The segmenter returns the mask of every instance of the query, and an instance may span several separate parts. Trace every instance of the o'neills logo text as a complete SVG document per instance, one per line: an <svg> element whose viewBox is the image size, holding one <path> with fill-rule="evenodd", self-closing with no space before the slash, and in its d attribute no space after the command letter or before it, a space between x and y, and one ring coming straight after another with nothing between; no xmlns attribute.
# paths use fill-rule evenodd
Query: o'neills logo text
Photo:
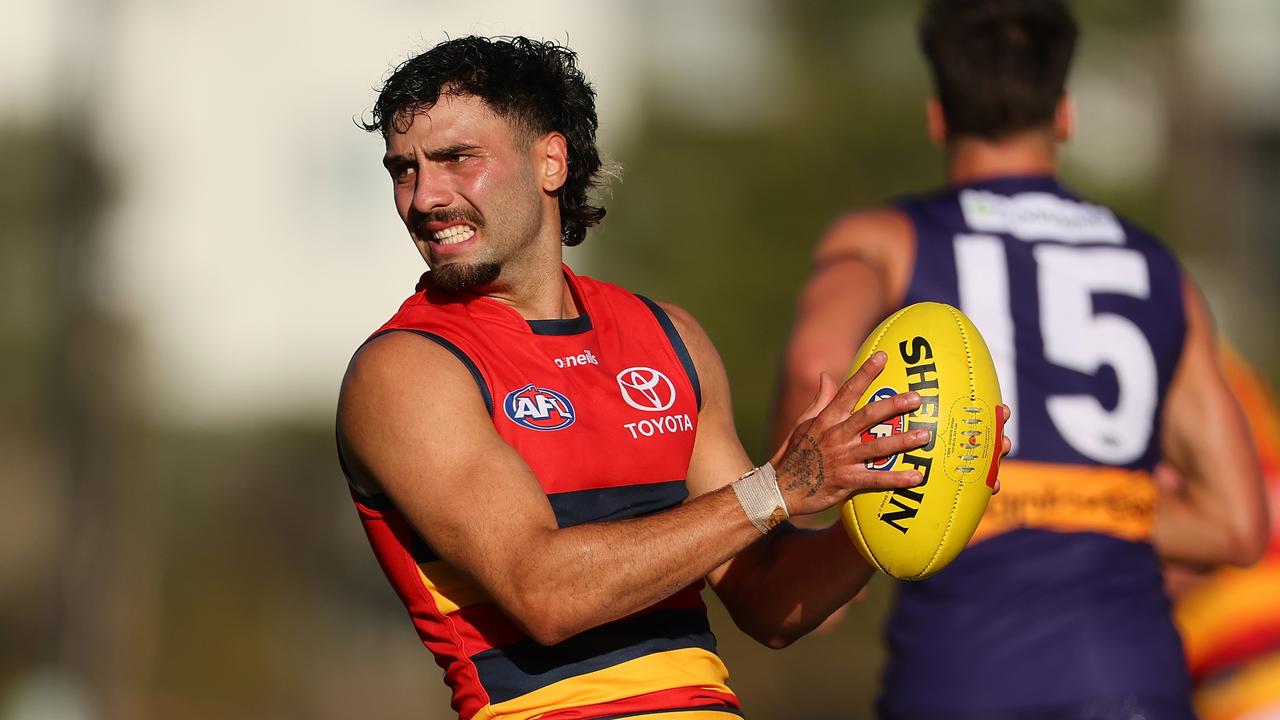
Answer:
<svg viewBox="0 0 1280 720"><path fill-rule="evenodd" d="M599 360L588 348L581 353L560 358L555 358L554 362L557 367L562 369L590 365L599 365Z"/></svg>
<svg viewBox="0 0 1280 720"><path fill-rule="evenodd" d="M921 406L908 416L908 432L919 429L930 430L930 439L926 445L906 453L902 457L898 469L906 471L908 465L922 473L923 481L916 488L900 488L893 491L887 507L880 515L880 520L904 534L909 531L908 522L916 516L924 497L924 489L928 481L933 458L917 454L931 452L935 446L939 411L939 388L936 364L928 361L933 359L932 349L925 338L918 336L898 344L901 357L907 365L908 390L918 392L921 398Z"/></svg>

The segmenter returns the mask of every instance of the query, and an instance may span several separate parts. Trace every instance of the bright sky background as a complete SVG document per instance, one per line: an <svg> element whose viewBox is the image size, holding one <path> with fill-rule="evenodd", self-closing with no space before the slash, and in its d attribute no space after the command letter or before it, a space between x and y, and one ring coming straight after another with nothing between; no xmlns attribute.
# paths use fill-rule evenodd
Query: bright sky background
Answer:
<svg viewBox="0 0 1280 720"><path fill-rule="evenodd" d="M598 94L603 149L617 158L642 119L640 102L651 101L716 127L767 121L786 102L783 60L765 1L742 0L590 2L586 0L458 2L391 0L345 4L244 0L52 0L9 7L0 32L0 105L7 114L30 118L76 106L68 97L80 97L116 185L117 198L105 223L105 253L98 261L102 302L136 327L141 345L137 373L153 412L168 421L200 425L331 412L339 379L353 348L394 311L424 267L394 213L389 184L380 166L381 140L354 127L391 66L449 36L517 34L560 40L575 49ZM1161 109L1161 88L1124 62L1126 47L1115 47L1116 62L1095 62L1109 50L1095 37L1092 64L1079 67L1071 85L1089 111L1080 118L1080 135L1067 151L1075 166L1119 187L1157 171L1168 131ZM1201 79L1246 113L1280 114L1280 84L1264 80L1280 71L1280 44L1268 40L1280 24L1280 6L1268 0L1186 0ZM568 255L578 268L590 270L591 243ZM1120 148L1130 161L1112 162Z"/></svg>
<svg viewBox="0 0 1280 720"><path fill-rule="evenodd" d="M597 91L603 149L615 155L637 121L641 77L656 71L669 79L659 90L706 119L749 117L754 85L723 78L758 77L769 69L751 58L769 55L761 3L718 0L687 6L681 2L483 2L395 1L344 4L243 0L172 2L64 0L20 5L0 30L0 64L20 71L0 73L0 97L8 109L28 118L63 107L68 93L82 97L119 194L105 225L106 253L100 260L102 302L138 327L141 349L138 375L153 411L168 422L203 424L332 411L338 382L353 348L395 310L425 268L394 213L389 183L380 165L381 140L356 128L352 119L367 111L390 67L450 36L519 34L558 40L574 48ZM714 44L695 31L721 22L730 24ZM576 264L589 266L589 245L569 256Z"/></svg>

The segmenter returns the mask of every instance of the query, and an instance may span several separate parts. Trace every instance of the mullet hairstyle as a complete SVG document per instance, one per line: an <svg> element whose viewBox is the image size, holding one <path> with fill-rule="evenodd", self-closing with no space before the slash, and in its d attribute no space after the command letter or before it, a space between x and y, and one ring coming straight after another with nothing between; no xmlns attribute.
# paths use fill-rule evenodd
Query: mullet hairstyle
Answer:
<svg viewBox="0 0 1280 720"><path fill-rule="evenodd" d="M1057 103L1064 93L1066 79L1080 30L1064 0L927 0L919 31L921 45L929 65L950 136L970 135L992 140L1051 123Z"/></svg>
<svg viewBox="0 0 1280 720"><path fill-rule="evenodd" d="M595 107L595 93L576 64L576 52L552 42L541 42L518 36L492 38L469 36L446 41L404 62L394 70L381 89L371 113L371 121L358 123L366 131L379 133L385 140L391 132L405 132L417 114L432 108L442 95L475 96L531 139L555 131L566 137L568 152L568 176L558 195L561 217L561 241L566 246L576 246L584 240L587 229L599 223L607 213L604 208L589 204L589 191L600 184L599 172L602 164L596 142L598 123Z"/></svg>

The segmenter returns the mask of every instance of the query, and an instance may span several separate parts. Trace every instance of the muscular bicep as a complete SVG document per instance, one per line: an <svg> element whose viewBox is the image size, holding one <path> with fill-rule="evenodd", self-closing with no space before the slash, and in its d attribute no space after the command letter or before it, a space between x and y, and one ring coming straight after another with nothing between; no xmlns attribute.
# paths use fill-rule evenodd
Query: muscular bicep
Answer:
<svg viewBox="0 0 1280 720"><path fill-rule="evenodd" d="M438 555L473 578L500 602L509 590L502 581L520 560L519 549L533 546L538 535L556 529L555 517L529 466L495 431L480 393L470 373L451 353L430 341L409 333L393 332L372 340L354 357L343 383L338 412L339 441L354 481L359 487L384 493Z"/></svg>

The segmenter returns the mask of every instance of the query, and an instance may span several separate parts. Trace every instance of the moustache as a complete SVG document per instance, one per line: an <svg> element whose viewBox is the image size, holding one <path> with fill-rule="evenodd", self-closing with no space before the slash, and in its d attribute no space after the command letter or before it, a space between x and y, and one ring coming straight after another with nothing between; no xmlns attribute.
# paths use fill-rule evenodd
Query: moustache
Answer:
<svg viewBox="0 0 1280 720"><path fill-rule="evenodd" d="M424 213L414 212L413 226L419 235L426 235L431 233L425 228L428 223L445 223L459 220L463 220L477 228L484 227L484 221L480 214L473 208L458 208L435 210Z"/></svg>

